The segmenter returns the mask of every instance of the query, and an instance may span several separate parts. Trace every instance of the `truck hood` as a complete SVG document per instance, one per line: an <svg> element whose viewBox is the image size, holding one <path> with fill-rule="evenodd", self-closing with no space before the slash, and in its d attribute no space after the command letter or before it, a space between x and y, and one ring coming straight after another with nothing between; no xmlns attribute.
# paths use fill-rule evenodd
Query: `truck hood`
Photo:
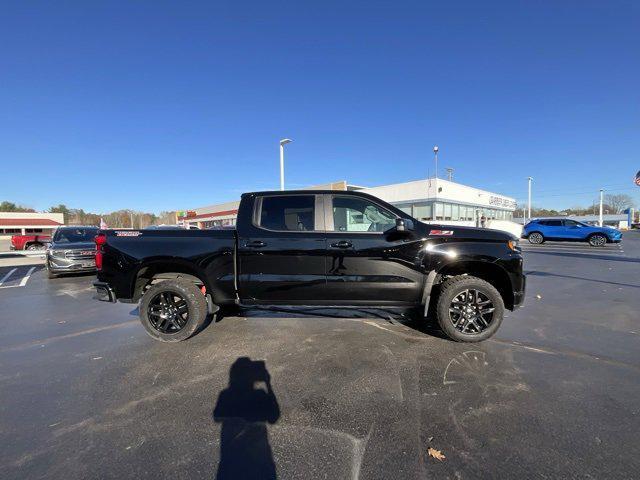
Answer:
<svg viewBox="0 0 640 480"><path fill-rule="evenodd" d="M486 241L506 242L510 240L518 240L516 236L503 231L487 228L482 228L462 226L427 224L419 222L419 226L416 227L416 231L425 236L432 237L458 239L464 239Z"/></svg>
<svg viewBox="0 0 640 480"><path fill-rule="evenodd" d="M94 242L77 242L75 243L51 243L50 249L58 250L95 250L96 246Z"/></svg>

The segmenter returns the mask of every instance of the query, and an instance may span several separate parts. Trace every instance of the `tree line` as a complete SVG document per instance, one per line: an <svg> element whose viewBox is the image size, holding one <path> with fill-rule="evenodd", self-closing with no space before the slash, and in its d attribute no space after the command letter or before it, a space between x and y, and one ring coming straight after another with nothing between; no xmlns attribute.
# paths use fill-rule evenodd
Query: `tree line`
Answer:
<svg viewBox="0 0 640 480"><path fill-rule="evenodd" d="M591 206L577 206L561 210L549 209L536 207L532 205L531 210L531 217L538 217L567 216L599 215L599 199L593 202ZM632 197L626 194L608 194L604 196L603 209L603 214L620 214L629 208L634 208L635 204ZM527 211L527 204L519 204L514 215L516 217L523 217L523 212Z"/></svg>
<svg viewBox="0 0 640 480"><path fill-rule="evenodd" d="M109 228L145 228L152 225L171 224L175 224L176 219L175 215L175 211L164 211L157 215L153 213L125 209L102 214L86 212L82 209L70 208L63 204L50 207L46 212L49 213L62 213L64 217L64 223L70 225L92 225L99 226L102 218ZM20 212L33 213L37 212L32 208L6 201L0 202L0 212Z"/></svg>

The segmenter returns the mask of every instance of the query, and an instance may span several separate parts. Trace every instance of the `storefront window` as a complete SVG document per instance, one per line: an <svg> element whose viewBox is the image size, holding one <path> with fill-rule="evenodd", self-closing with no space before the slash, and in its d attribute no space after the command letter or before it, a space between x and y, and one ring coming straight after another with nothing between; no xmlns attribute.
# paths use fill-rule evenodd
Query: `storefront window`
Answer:
<svg viewBox="0 0 640 480"><path fill-rule="evenodd" d="M421 220L433 220L432 205L427 203L426 205L414 205L414 218Z"/></svg>
<svg viewBox="0 0 640 480"><path fill-rule="evenodd" d="M459 213L461 208L464 209L464 207L460 207L459 205L455 204L453 204L452 207L452 212L451 219L454 220L458 220L461 218L460 217Z"/></svg>
<svg viewBox="0 0 640 480"><path fill-rule="evenodd" d="M406 204L404 205L397 205L398 208L402 211L415 218L415 217L412 212L412 205L410 204Z"/></svg>
<svg viewBox="0 0 640 480"><path fill-rule="evenodd" d="M435 212L435 219L438 220L442 220L443 218L443 204L441 203L436 203L434 204Z"/></svg>

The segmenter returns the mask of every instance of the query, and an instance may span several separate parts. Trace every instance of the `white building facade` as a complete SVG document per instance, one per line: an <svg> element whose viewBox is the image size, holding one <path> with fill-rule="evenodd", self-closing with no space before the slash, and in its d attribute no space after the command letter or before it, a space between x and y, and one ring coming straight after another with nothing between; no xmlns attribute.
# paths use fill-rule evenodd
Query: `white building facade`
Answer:
<svg viewBox="0 0 640 480"><path fill-rule="evenodd" d="M429 179L362 189L361 191L368 193L396 206L418 220L426 222L452 223L473 226L479 225L480 219L483 215L487 221L496 220L512 221L514 212L517 204L514 198L441 179Z"/></svg>

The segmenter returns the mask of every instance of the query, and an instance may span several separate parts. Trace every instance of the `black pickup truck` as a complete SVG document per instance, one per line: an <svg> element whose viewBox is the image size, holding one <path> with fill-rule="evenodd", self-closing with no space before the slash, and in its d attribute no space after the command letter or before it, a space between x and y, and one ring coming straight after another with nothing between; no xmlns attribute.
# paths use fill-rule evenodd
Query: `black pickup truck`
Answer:
<svg viewBox="0 0 640 480"><path fill-rule="evenodd" d="M500 231L467 227L430 225L419 222L404 212L372 196L356 191L274 191L243 194L235 229L185 230L101 230L96 237L97 299L105 301L139 302L142 325L153 338L163 341L179 341L187 339L203 325L207 316L225 305L266 305L419 307L421 312L434 314L443 332L455 341L475 342L488 338L498 329L506 309L512 310L523 302L525 286L522 255L515 237Z"/></svg>

